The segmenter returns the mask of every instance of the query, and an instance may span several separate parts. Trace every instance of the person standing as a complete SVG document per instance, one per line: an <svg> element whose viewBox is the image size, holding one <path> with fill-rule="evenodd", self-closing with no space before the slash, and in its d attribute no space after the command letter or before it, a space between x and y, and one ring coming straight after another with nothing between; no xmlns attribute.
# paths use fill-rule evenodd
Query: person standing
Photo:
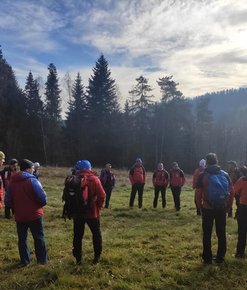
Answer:
<svg viewBox="0 0 247 290"><path fill-rule="evenodd" d="M243 173L242 175L241 171L237 165L237 162L232 160L231 160L227 162L228 164L228 171L227 171L233 185L236 183L239 178L243 176ZM238 214L239 200L239 195L237 194L235 194L236 206L236 210L234 218L236 219ZM230 208L228 213L228 217L232 217L233 216L232 212L232 208Z"/></svg>
<svg viewBox="0 0 247 290"><path fill-rule="evenodd" d="M142 208L143 198L143 193L145 182L145 169L142 164L142 160L139 158L137 158L135 163L132 167L129 172L129 179L131 183L132 187L129 203L129 207L133 207L136 194L138 191L138 208Z"/></svg>
<svg viewBox="0 0 247 290"><path fill-rule="evenodd" d="M40 163L39 162L35 162L34 165L34 170L33 174L38 180L40 175L39 171L40 167Z"/></svg>
<svg viewBox="0 0 247 290"><path fill-rule="evenodd" d="M216 227L216 233L218 240L218 247L215 262L219 264L224 262L224 259L227 247L226 240L226 213L231 207L234 194L230 178L226 172L222 170L218 163L217 155L214 153L208 153L206 157L206 167L203 173L199 174L197 185L197 206L201 209L202 215L203 244L202 260L204 264L212 264L211 236L214 222Z"/></svg>
<svg viewBox="0 0 247 290"><path fill-rule="evenodd" d="M13 176L17 173L18 167L18 160L16 159L11 159L8 164L8 166L4 167L4 168L0 173L3 181L3 185L5 190L5 192ZM11 217L11 210L5 203L5 218L10 219Z"/></svg>
<svg viewBox="0 0 247 290"><path fill-rule="evenodd" d="M109 208L109 204L111 196L112 191L115 185L115 177L112 171L111 170L112 167L110 163L107 163L104 169L101 170L100 179L102 185L104 189L106 194L105 207L105 208Z"/></svg>
<svg viewBox="0 0 247 290"><path fill-rule="evenodd" d="M178 164L177 162L173 162L172 164L172 168L170 171L170 186L172 193L175 206L176 210L179 211L180 209L180 196L182 188L184 185L186 180L185 179L184 172L180 169Z"/></svg>
<svg viewBox="0 0 247 290"><path fill-rule="evenodd" d="M154 188L154 194L153 207L156 208L157 208L157 204L159 195L159 192L161 192L162 202L162 208L165 208L166 206L166 189L169 183L169 174L165 169L163 163L159 163L157 167L157 168L153 174L152 180Z"/></svg>
<svg viewBox="0 0 247 290"><path fill-rule="evenodd" d="M27 266L31 261L31 257L27 239L28 229L31 231L34 241L35 253L38 264L46 264L48 260L43 228L43 222L42 218L44 213L43 208L46 204L47 201L46 194L38 180L33 176L34 167L32 162L26 158L20 161L20 169L21 171L14 175L6 191L5 202L13 210L17 227L18 241L18 245L20 257L20 266Z"/></svg>
<svg viewBox="0 0 247 290"><path fill-rule="evenodd" d="M74 233L73 244L73 248L72 252L77 264L80 264L82 260L82 240L84 235L85 225L86 224L88 225L91 231L93 238L94 256L93 263L95 264L99 262L102 251L102 238L100 226L100 212L104 203L105 197L105 192L99 179L91 169L91 163L87 160L78 160L75 166L77 176L85 177L88 188L92 195L92 205L88 211L79 213L73 217L73 229Z"/></svg>
<svg viewBox="0 0 247 290"><path fill-rule="evenodd" d="M235 257L238 258L245 258L246 239L247 231L247 167L242 165L241 170L243 172L244 176L240 177L236 183L234 185L234 190L235 194L237 193L239 198L239 202L237 218L238 228L238 237L237 248Z"/></svg>
<svg viewBox="0 0 247 290"><path fill-rule="evenodd" d="M193 188L195 191L194 197L194 201L196 206L196 211L197 215L201 215L200 209L197 207L196 198L197 185L198 177L204 170L206 165L206 161L207 160L204 159L200 160L198 168L194 171L193 176Z"/></svg>
<svg viewBox="0 0 247 290"><path fill-rule="evenodd" d="M0 209L3 208L4 200L4 187L2 177L0 173ZM0 152L0 168L2 167L5 160L5 155L1 150Z"/></svg>

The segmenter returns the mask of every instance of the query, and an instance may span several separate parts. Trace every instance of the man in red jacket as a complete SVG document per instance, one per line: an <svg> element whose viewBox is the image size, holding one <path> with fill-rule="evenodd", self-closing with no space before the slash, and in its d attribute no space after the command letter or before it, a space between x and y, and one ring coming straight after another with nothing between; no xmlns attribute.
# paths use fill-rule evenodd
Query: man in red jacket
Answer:
<svg viewBox="0 0 247 290"><path fill-rule="evenodd" d="M144 187L145 183L145 169L142 164L142 160L139 158L137 158L135 163L130 170L129 175L129 179L131 183L132 187L129 204L129 207L133 207L136 194L137 190L138 192L138 208L142 208L143 194Z"/></svg>
<svg viewBox="0 0 247 290"><path fill-rule="evenodd" d="M177 162L173 162L172 164L172 168L170 171L170 186L172 193L175 206L176 210L179 211L180 209L180 198L181 190L183 186L185 183L185 178L184 173L179 167Z"/></svg>
<svg viewBox="0 0 247 290"><path fill-rule="evenodd" d="M95 264L99 262L102 251L102 239L100 225L100 212L104 203L105 197L106 195L99 178L95 174L91 169L91 163L87 160L79 160L75 166L75 174L86 177L88 187L93 196L92 197L93 203L88 212L81 212L78 216L73 218L74 235L73 242L73 255L76 259L76 263L80 265L82 258L82 240L84 235L85 225L86 224L88 225L92 233L93 237L94 256L93 263Z"/></svg>
<svg viewBox="0 0 247 290"><path fill-rule="evenodd" d="M4 203L3 200L4 196L3 198L4 194L4 188L3 181L1 175L0 176L0 209L2 208ZM1 150L0 152L0 168L2 167L5 160L5 155Z"/></svg>
<svg viewBox="0 0 247 290"><path fill-rule="evenodd" d="M153 207L156 208L157 206L158 199L159 195L159 192L161 192L162 202L162 208L165 208L166 206L166 189L169 183L169 174L165 169L163 163L159 163L156 170L154 171L152 180L154 187L154 194Z"/></svg>
<svg viewBox="0 0 247 290"><path fill-rule="evenodd" d="M20 257L20 266L26 266L31 262L31 258L27 238L28 228L31 232L34 240L35 253L38 264L47 264L47 254L44 236L42 218L44 213L43 208L46 204L46 195L40 183L33 174L34 168L33 164L30 160L24 159L20 163L20 168L21 172L16 173L13 177L7 189L5 197L5 203L13 210L17 227L18 241L18 245Z"/></svg>

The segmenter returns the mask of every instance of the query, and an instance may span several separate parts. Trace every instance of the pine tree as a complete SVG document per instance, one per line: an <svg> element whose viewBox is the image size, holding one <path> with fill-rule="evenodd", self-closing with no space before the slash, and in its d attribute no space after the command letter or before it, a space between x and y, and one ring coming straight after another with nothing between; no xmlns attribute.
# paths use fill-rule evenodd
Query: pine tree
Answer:
<svg viewBox="0 0 247 290"><path fill-rule="evenodd" d="M115 80L111 78L111 72L108 67L108 63L105 58L103 54L99 58L93 70L93 75L89 78L88 95L88 106L90 118L94 120L99 118L101 116L104 120L108 116L115 112L119 112L119 106L117 100L117 91L116 87Z"/></svg>
<svg viewBox="0 0 247 290"><path fill-rule="evenodd" d="M86 95L84 91L84 88L80 74L78 73L74 83L72 87L72 92L71 99L69 102L69 106L67 114L65 133L67 142L67 146L69 149L70 154L69 158L75 160L81 157L85 148L86 144L85 140L86 134L86 126L87 108Z"/></svg>
<svg viewBox="0 0 247 290"><path fill-rule="evenodd" d="M172 80L173 76L165 76L167 77L159 78L159 80L157 82L160 87L160 90L162 94L162 101L167 102L175 98L183 98L183 96L182 92L177 89L178 83L176 83Z"/></svg>

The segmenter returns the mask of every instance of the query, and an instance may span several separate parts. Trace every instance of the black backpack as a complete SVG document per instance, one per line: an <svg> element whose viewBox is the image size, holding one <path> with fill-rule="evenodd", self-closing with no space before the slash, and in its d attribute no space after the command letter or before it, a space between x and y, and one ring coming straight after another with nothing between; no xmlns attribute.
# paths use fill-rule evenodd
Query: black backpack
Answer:
<svg viewBox="0 0 247 290"><path fill-rule="evenodd" d="M80 217L84 214L89 212L93 205L93 195L89 188L88 183L87 176L71 175L67 176L64 183L64 187L62 199L64 202L62 217L65 219L67 218L69 219L73 218Z"/></svg>

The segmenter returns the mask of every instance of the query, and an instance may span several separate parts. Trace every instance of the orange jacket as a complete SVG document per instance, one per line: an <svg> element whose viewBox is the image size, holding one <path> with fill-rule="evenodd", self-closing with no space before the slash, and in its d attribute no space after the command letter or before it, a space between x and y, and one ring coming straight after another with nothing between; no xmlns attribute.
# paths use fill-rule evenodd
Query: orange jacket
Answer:
<svg viewBox="0 0 247 290"><path fill-rule="evenodd" d="M1 174L0 176L0 210L3 206L3 193L4 195L3 181L1 177Z"/></svg>
<svg viewBox="0 0 247 290"><path fill-rule="evenodd" d="M197 185L198 177L204 170L205 168L200 166L194 171L193 176L193 189L196 189Z"/></svg>
<svg viewBox="0 0 247 290"><path fill-rule="evenodd" d="M185 179L183 171L179 168L178 169L174 169L170 170L170 186L173 187L182 187L185 183L186 180Z"/></svg>
<svg viewBox="0 0 247 290"><path fill-rule="evenodd" d="M241 177L234 185L234 187L235 195L239 195L240 199L240 204L247 205L247 178L245 177Z"/></svg>
<svg viewBox="0 0 247 290"><path fill-rule="evenodd" d="M142 166L134 165L130 170L129 174L129 178L132 185L135 184L139 183L141 184L145 184L145 168L141 165Z"/></svg>
<svg viewBox="0 0 247 290"><path fill-rule="evenodd" d="M153 175L152 182L153 180L153 185L156 186L162 186L167 187L169 183L169 175L167 171L163 169L164 170L156 170Z"/></svg>

